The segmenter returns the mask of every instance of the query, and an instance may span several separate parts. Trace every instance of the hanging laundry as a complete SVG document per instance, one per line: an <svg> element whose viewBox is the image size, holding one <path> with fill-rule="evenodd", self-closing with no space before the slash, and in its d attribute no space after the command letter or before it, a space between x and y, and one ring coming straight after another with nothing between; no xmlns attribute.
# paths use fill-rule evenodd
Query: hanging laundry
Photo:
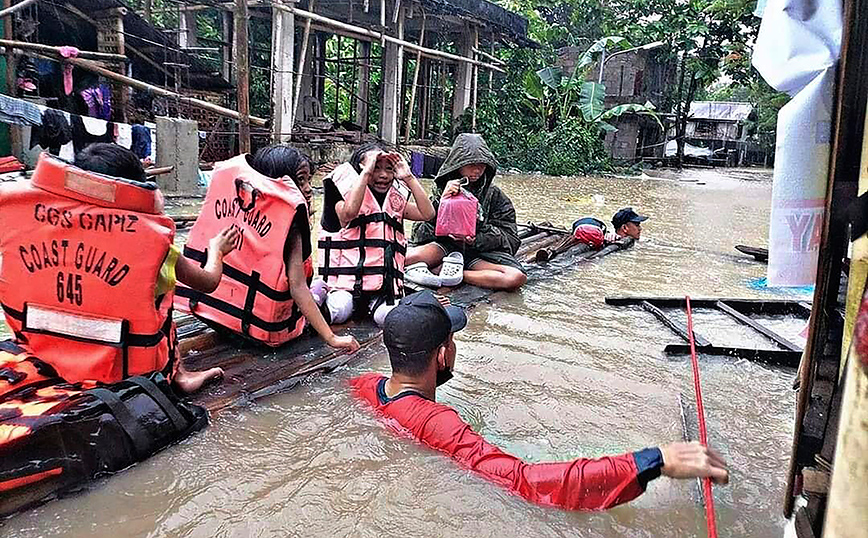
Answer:
<svg viewBox="0 0 868 538"><path fill-rule="evenodd" d="M88 116L95 118L106 120L111 120L111 88L106 84L101 84L97 87L90 87L85 89L80 92L81 96L88 108Z"/></svg>
<svg viewBox="0 0 868 538"><path fill-rule="evenodd" d="M133 126L123 123L119 123L115 125L117 132L116 143L128 149L131 149L133 144L132 131Z"/></svg>
<svg viewBox="0 0 868 538"><path fill-rule="evenodd" d="M63 62L62 66L63 70L63 82L65 95L70 95L73 90L73 80L72 76L74 67L71 63ZM62 46L60 49L60 55L65 58L73 58L78 57L79 51L76 47L68 46Z"/></svg>
<svg viewBox="0 0 868 538"><path fill-rule="evenodd" d="M40 110L35 104L22 100L0 94L0 122L9 124L22 125L41 125L42 119Z"/></svg>
<svg viewBox="0 0 868 538"><path fill-rule="evenodd" d="M96 142L101 142L114 143L114 125L103 121L76 115L71 115L72 135L72 139L75 153L77 153L89 145Z"/></svg>
<svg viewBox="0 0 868 538"><path fill-rule="evenodd" d="M48 150L55 155L59 155L61 146L70 143L72 139L72 129L69 122L67 113L51 108L46 108L42 113L42 122L41 126L33 126L31 133L31 148L38 144L43 148Z"/></svg>
<svg viewBox="0 0 868 538"><path fill-rule="evenodd" d="M424 161L425 155L421 153L417 152L411 152L410 158L410 162L411 172L418 178L423 177L424 167Z"/></svg>
<svg viewBox="0 0 868 538"><path fill-rule="evenodd" d="M152 156L151 148L152 142L151 135L151 131L147 126L135 124L132 127L132 144L130 148L137 156L141 160Z"/></svg>

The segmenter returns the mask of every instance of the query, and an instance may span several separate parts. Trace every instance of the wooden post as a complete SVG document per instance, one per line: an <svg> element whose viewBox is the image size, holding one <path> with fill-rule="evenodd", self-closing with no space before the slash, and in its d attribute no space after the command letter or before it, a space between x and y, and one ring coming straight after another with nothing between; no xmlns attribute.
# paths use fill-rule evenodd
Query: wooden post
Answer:
<svg viewBox="0 0 868 538"><path fill-rule="evenodd" d="M381 104L380 123L380 138L391 144L397 143L398 127L399 101L398 97L400 92L403 54L403 46L389 41L383 50L383 92ZM398 39L403 40L404 15L402 8L396 27Z"/></svg>
<svg viewBox="0 0 868 538"><path fill-rule="evenodd" d="M868 495L868 354L863 353L868 335L859 329L868 321L868 297L863 293L868 273L868 234L853 239L852 256L847 304L847 328L853 327L852 337L844 348L848 353L831 482L823 536L829 538L868 538L868 511L865 506ZM845 34L844 51L855 56L855 71L865 77L861 71L868 59L868 54L864 50L864 34L868 28L868 18L865 1L844 2L850 10L845 18L853 23ZM868 193L868 112L866 112L862 140L861 163L859 170L858 195ZM868 108L865 96L861 95L859 99L863 108Z"/></svg>
<svg viewBox="0 0 868 538"><path fill-rule="evenodd" d="M325 64L326 44L328 34L324 32L314 32L314 40L315 52L313 57L315 70L314 81L314 95L321 105L324 103L325 91L325 82L326 68Z"/></svg>
<svg viewBox="0 0 868 538"><path fill-rule="evenodd" d="M461 62L457 68L453 98L452 119L455 120L471 105L471 98L473 75L472 64L467 62ZM459 55L469 58L474 58L474 54L473 49L477 47L478 43L478 32L475 26L468 25L465 32L461 35L461 40L457 45Z"/></svg>
<svg viewBox="0 0 868 538"><path fill-rule="evenodd" d="M473 72L473 78L472 82L473 86L472 91L472 115L471 132L476 133L477 112L478 96L478 68L475 64L472 66Z"/></svg>
<svg viewBox="0 0 868 538"><path fill-rule="evenodd" d="M97 48L99 52L125 55L125 41L123 17L127 12L125 8L115 8L100 13L97 22ZM126 122L126 114L131 90L123 84L112 84L112 119L121 122ZM126 76L126 62L111 63L112 71Z"/></svg>
<svg viewBox="0 0 868 538"><path fill-rule="evenodd" d="M335 101L334 124L338 124L340 116L340 83L342 70L341 59L341 47L342 43L341 36L337 34L336 39L336 74L334 82L335 88Z"/></svg>
<svg viewBox="0 0 868 538"><path fill-rule="evenodd" d="M221 10L220 12L222 27L221 39L226 44L221 46L222 61L221 72L223 78L231 83L234 83L234 75L235 71L232 66L234 55L234 36L232 35L233 25L233 12Z"/></svg>
<svg viewBox="0 0 868 538"><path fill-rule="evenodd" d="M235 57L237 76L237 93L238 111L241 117L239 124L239 153L247 153L251 152L249 106L249 59L248 36L248 11L247 0L236 0L235 4L234 23L235 47L236 53Z"/></svg>
<svg viewBox="0 0 868 538"><path fill-rule="evenodd" d="M425 139L427 128L430 87L430 81L431 63L424 59L421 62L420 82L419 83L421 90L419 108L419 118L417 124L416 137L420 139Z"/></svg>
<svg viewBox="0 0 868 538"><path fill-rule="evenodd" d="M179 48L184 49L198 47L196 19L197 11L184 10L179 13L179 27L178 40Z"/></svg>
<svg viewBox="0 0 868 538"><path fill-rule="evenodd" d="M273 70L272 89L273 116L273 142L278 143L290 140L294 120L294 104L293 81L295 34L295 27L294 14L283 10L272 9L272 48L271 53Z"/></svg>
<svg viewBox="0 0 868 538"><path fill-rule="evenodd" d="M293 110L296 115L297 113L303 122L304 119L304 113L299 111L299 108L302 80L306 67L306 63L309 45L309 41L311 28L311 19L307 18L305 22L298 66L296 70L296 81L295 85ZM312 13L315 8L314 0L310 0L309 8Z"/></svg>
<svg viewBox="0 0 868 538"><path fill-rule="evenodd" d="M368 103L369 99L370 79L371 51L371 43L363 40L360 45L362 61L358 71L358 88L357 92L359 97L356 101L356 111L355 115L357 123L363 127L363 132L369 132L370 127L368 114L369 110Z"/></svg>
<svg viewBox="0 0 868 538"><path fill-rule="evenodd" d="M6 70L5 77L7 93L12 96L17 95L16 88L17 88L16 79L17 61L12 48L6 47ZM13 156L20 158L23 151L23 146L21 130L19 126L11 125L9 127L11 152ZM3 38L10 40L14 40L13 27L13 17L5 17L3 20ZM12 5L12 0L3 0L3 9L9 9Z"/></svg>
<svg viewBox="0 0 868 538"><path fill-rule="evenodd" d="M445 63L441 61L440 66L439 87L441 100L440 107L440 111L437 122L438 129L436 139L436 140L441 143L445 134L444 123L444 118L446 114L445 106L446 108L446 67Z"/></svg>
<svg viewBox="0 0 868 538"><path fill-rule="evenodd" d="M413 113L415 102L420 70L422 69L422 60L421 51L417 51L416 60L411 89L409 105L406 115L406 123L404 136L406 144L410 142L410 133L413 117ZM424 47L425 29L426 20L424 12L421 26L419 42L420 47ZM421 121L421 109L419 118Z"/></svg>

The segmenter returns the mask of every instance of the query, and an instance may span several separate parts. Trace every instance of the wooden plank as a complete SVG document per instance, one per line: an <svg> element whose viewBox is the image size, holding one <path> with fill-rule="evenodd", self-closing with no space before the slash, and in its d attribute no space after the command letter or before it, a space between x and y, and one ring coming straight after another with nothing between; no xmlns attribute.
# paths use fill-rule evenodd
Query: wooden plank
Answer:
<svg viewBox="0 0 868 538"><path fill-rule="evenodd" d="M746 325L785 348L791 351L801 352L802 348L777 333L771 329L757 322L733 308L723 301L718 301L716 304L718 309L731 317L737 321Z"/></svg>
<svg viewBox="0 0 868 538"><path fill-rule="evenodd" d="M802 470L803 482L803 490L808 493L819 494L827 494L831 478L831 474L825 470L809 467Z"/></svg>
<svg viewBox="0 0 868 538"><path fill-rule="evenodd" d="M806 509L803 507L796 512L794 524L796 535L797 538L816 538L813 530L811 521Z"/></svg>
<svg viewBox="0 0 868 538"><path fill-rule="evenodd" d="M783 314L791 314L806 318L810 311L809 303L783 299L754 299L732 298L691 298L691 305L696 308L716 308L717 301L722 301L743 313L766 314L778 315ZM643 301L648 301L665 308L684 308L685 304L684 297L646 296L610 296L605 298L605 303L615 306L624 306L639 305Z"/></svg>
<svg viewBox="0 0 868 538"><path fill-rule="evenodd" d="M735 249L743 253L753 257L758 261L764 262L768 261L769 254L768 249L748 246L746 245L736 245Z"/></svg>
<svg viewBox="0 0 868 538"><path fill-rule="evenodd" d="M648 301L641 301L639 304L643 309L652 314L679 336L686 341L689 341L689 333L687 327L683 324L671 318L656 306ZM697 347L710 347L712 343L693 330L693 336Z"/></svg>
<svg viewBox="0 0 868 538"><path fill-rule="evenodd" d="M696 351L703 354L714 355L729 356L762 362L773 365L797 368L802 353L785 350L770 350L709 345L707 346L697 346ZM690 353L690 349L688 344L670 344L664 347L664 353L669 354L686 355Z"/></svg>

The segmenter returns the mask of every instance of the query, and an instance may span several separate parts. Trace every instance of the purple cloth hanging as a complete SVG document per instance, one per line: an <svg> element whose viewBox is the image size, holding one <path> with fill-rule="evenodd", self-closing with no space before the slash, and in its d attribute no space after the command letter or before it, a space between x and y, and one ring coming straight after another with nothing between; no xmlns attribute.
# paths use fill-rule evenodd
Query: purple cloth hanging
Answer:
<svg viewBox="0 0 868 538"><path fill-rule="evenodd" d="M424 154L417 152L411 152L411 157L410 161L411 171L416 178L422 177L424 168Z"/></svg>

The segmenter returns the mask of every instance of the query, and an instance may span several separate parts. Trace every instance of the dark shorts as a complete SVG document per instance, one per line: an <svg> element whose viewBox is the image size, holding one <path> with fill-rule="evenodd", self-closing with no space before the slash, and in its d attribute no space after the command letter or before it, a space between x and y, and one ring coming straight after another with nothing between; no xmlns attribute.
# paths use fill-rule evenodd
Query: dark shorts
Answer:
<svg viewBox="0 0 868 538"><path fill-rule="evenodd" d="M438 245L444 252L444 256L452 252L458 251L463 253L464 257L464 269L472 269L474 265L482 261L504 266L515 268L526 274L526 270L518 259L510 253L502 251L494 251L480 252L470 247L458 243L448 238L442 237L438 237L434 243Z"/></svg>

